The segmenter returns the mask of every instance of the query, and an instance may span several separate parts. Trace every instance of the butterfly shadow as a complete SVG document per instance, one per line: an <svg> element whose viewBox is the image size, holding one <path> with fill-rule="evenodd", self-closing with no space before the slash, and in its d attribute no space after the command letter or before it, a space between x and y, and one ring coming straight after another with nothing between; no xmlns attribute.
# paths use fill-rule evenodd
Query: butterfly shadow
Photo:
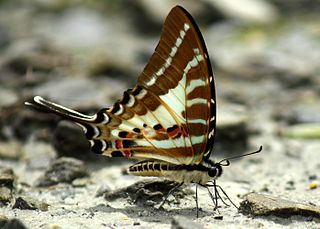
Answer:
<svg viewBox="0 0 320 229"><path fill-rule="evenodd" d="M157 209L159 208L148 206L133 205L122 207L114 207L113 204L101 204L96 206L88 208L85 210L92 214L99 212L108 213L113 213L117 212L125 215L129 218L136 219L138 218L143 221L150 222L160 222L166 224L170 224L171 222L167 220L177 215L187 217L188 219L197 220L196 207L185 207L177 209L177 208L170 209L170 206L165 209L163 208ZM216 212L212 211L204 211L201 209L199 209L199 218L210 216L214 216Z"/></svg>
<svg viewBox="0 0 320 229"><path fill-rule="evenodd" d="M131 218L138 218L150 222L156 222L169 223L167 218L171 218L177 215L186 217L190 219L195 219L210 216L215 217L219 212L214 210L214 208L211 210L199 208L197 214L196 199L195 201L196 194L185 186L169 180L150 179L137 182L129 186L110 191L104 194L105 204L100 204L100 205L88 208L87 211L93 214L96 212L112 213L119 212L124 214ZM171 192L173 188L175 192ZM162 207L163 201L165 200L164 204ZM167 196L172 197L167 199Z"/></svg>

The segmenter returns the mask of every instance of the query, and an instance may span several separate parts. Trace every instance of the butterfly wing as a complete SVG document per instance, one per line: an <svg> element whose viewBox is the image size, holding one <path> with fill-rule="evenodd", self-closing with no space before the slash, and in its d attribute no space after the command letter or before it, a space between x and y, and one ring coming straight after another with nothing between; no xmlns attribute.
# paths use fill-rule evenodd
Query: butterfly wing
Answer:
<svg viewBox="0 0 320 229"><path fill-rule="evenodd" d="M50 111L73 121L82 126L89 141L93 152L115 157L122 157L145 158L161 160L176 164L199 164L204 155L208 155L213 143L215 120L215 96L213 81L209 58L200 32L190 15L182 8L178 6L172 9L165 21L160 41L153 55L140 76L134 89L127 90L121 99L110 108L103 109L92 116L87 116L36 96L31 104L43 110Z"/></svg>
<svg viewBox="0 0 320 229"><path fill-rule="evenodd" d="M198 164L202 160L203 156L209 157L214 141L214 133L216 122L216 103L214 81L212 69L210 63L209 56L204 41L200 31L190 14L180 6L176 6L170 12L164 24L160 41L155 51L140 77L137 84L141 86L159 97L162 102L167 108L178 120L180 126L183 126L188 134L185 147L189 147L189 143L191 143L193 152L192 160L187 160L188 154L179 152L175 156L185 157L185 164L193 163ZM157 116L162 117L159 111Z"/></svg>

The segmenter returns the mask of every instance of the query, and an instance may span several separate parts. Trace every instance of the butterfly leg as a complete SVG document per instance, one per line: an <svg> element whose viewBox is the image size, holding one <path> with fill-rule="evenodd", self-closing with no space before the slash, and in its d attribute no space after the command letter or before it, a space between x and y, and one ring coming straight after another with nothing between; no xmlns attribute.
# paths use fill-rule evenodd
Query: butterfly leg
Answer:
<svg viewBox="0 0 320 229"><path fill-rule="evenodd" d="M196 209L197 219L199 215L199 211L198 200L198 191L197 193L198 187L196 183Z"/></svg>
<svg viewBox="0 0 320 229"><path fill-rule="evenodd" d="M227 206L231 206L225 202L221 196L218 190L219 188L221 192L222 192L232 205L238 209L238 208L235 204L230 198L227 194L222 188L221 186L217 185L215 181L213 181L212 184L202 185L205 187L206 187L211 198L215 205L215 211L218 207L218 198ZM209 187L214 187L214 196L209 189Z"/></svg>
<svg viewBox="0 0 320 229"><path fill-rule="evenodd" d="M215 186L220 189L225 196L229 201L235 208L239 209L236 205L230 198L227 194L222 188L221 186L217 185ZM219 197L226 206L231 206L227 204L226 204L221 197L219 193L218 194Z"/></svg>
<svg viewBox="0 0 320 229"><path fill-rule="evenodd" d="M169 191L162 202L161 203L158 208L160 209L164 204L168 198L173 192L184 184L182 181L180 184L179 182L179 184L175 186L170 190Z"/></svg>

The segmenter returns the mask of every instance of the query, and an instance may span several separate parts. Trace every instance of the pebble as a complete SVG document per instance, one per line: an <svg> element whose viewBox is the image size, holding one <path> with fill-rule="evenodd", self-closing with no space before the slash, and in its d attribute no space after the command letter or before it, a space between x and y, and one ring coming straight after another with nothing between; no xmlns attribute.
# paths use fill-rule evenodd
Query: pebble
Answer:
<svg viewBox="0 0 320 229"><path fill-rule="evenodd" d="M21 144L18 142L14 140L4 142L0 141L0 158L7 159L15 160L19 159L22 155L23 154L21 150Z"/></svg>
<svg viewBox="0 0 320 229"><path fill-rule="evenodd" d="M29 197L21 197L21 196L16 198L15 202L12 207L14 209L16 208L24 210L34 210L38 209L42 211L48 211L48 207L49 205L47 203L40 201L37 200Z"/></svg>
<svg viewBox="0 0 320 229"><path fill-rule="evenodd" d="M202 229L205 228L201 225L185 217L181 216L174 216L171 222L171 229Z"/></svg>
<svg viewBox="0 0 320 229"><path fill-rule="evenodd" d="M250 131L248 127L248 122L249 118L244 106L238 105L225 105L224 110L220 111L218 116L217 123L217 129L215 150L224 153L228 153L229 156L235 154L239 155L239 152L246 152L247 147L250 134Z"/></svg>
<svg viewBox="0 0 320 229"><path fill-rule="evenodd" d="M106 184L102 184L98 189L96 192L95 197L99 197L104 195L106 193L110 192L111 190L110 186Z"/></svg>
<svg viewBox="0 0 320 229"><path fill-rule="evenodd" d="M93 154L90 151L90 145L81 128L72 122L63 120L59 123L57 127L54 131L53 140L53 144L59 156L72 157L80 159L84 159Z"/></svg>
<svg viewBox="0 0 320 229"><path fill-rule="evenodd" d="M303 203L299 203L288 200L278 198L274 196L260 194L254 193L250 193L245 196L245 200L240 203L239 211L246 215L261 216L272 215L286 218L295 215L299 215L307 217L311 217L320 218L320 208L315 206L309 205Z"/></svg>
<svg viewBox="0 0 320 229"><path fill-rule="evenodd" d="M26 225L25 227L24 224L18 219L11 219L9 220L5 218L2 218L0 215L0 228L3 229L27 229Z"/></svg>
<svg viewBox="0 0 320 229"><path fill-rule="evenodd" d="M289 126L284 128L280 131L280 135L284 136L288 138L303 139L320 139L320 124L318 123L307 123L303 124L298 124Z"/></svg>
<svg viewBox="0 0 320 229"><path fill-rule="evenodd" d="M5 187L0 187L0 207L2 204L6 204L9 203L12 198L12 192L9 188Z"/></svg>
<svg viewBox="0 0 320 229"><path fill-rule="evenodd" d="M38 179L37 184L38 187L42 187L55 185L61 183L59 182L66 183L70 183L77 178L80 178L85 177L89 175L88 172L87 168L82 161L76 159L64 157L63 157L54 161L51 165L46 171L44 175Z"/></svg>
<svg viewBox="0 0 320 229"><path fill-rule="evenodd" d="M12 169L2 168L0 168L0 202L5 204L10 202L12 198L14 189L14 183L16 179L16 178Z"/></svg>
<svg viewBox="0 0 320 229"><path fill-rule="evenodd" d="M14 91L7 88L1 87L0 85L0 107L9 106L14 104L18 101L18 97Z"/></svg>
<svg viewBox="0 0 320 229"><path fill-rule="evenodd" d="M279 17L276 7L268 1L262 0L257 1L253 0L238 0L240 1L225 0L215 1L213 0L206 1L224 15L235 20L239 21L243 21L251 23L272 23Z"/></svg>
<svg viewBox="0 0 320 229"><path fill-rule="evenodd" d="M314 103L310 103L302 105L303 104L297 104L288 108L283 108L280 112L280 118L285 120L288 124L295 125L293 124L312 123L319 123L320 121L320 115L318 111L320 110L320 106L317 101L317 98L313 98L316 100ZM303 98L299 98L302 99L303 101Z"/></svg>
<svg viewBox="0 0 320 229"><path fill-rule="evenodd" d="M0 168L0 186L3 187L9 187L7 188L13 189L14 183L16 179L15 175L12 169L8 168Z"/></svg>
<svg viewBox="0 0 320 229"><path fill-rule="evenodd" d="M314 181L312 181L309 185L309 189L314 189L318 188L318 182Z"/></svg>

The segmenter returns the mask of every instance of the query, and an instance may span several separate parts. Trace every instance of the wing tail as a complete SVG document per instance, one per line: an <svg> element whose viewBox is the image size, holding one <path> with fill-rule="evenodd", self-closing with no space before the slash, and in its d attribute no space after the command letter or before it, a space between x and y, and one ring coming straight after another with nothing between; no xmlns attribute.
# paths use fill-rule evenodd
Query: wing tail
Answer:
<svg viewBox="0 0 320 229"><path fill-rule="evenodd" d="M35 96L32 101L28 102L25 102L26 105L31 106L39 110L46 112L50 112L62 117L70 120L80 124L83 123L94 123L96 120L96 115L91 115L93 116L86 115L71 109L55 103L47 100L39 96Z"/></svg>

